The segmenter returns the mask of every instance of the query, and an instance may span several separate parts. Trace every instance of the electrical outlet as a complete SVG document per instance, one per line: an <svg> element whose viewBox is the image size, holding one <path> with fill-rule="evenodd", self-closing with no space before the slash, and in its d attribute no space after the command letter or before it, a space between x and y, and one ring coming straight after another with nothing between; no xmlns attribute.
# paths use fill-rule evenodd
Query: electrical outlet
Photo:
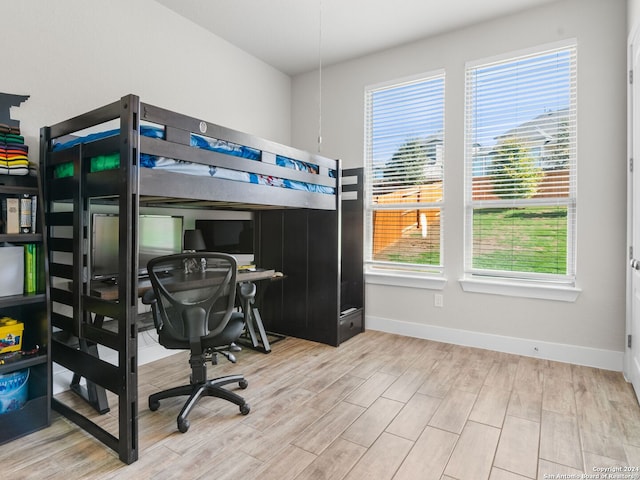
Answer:
<svg viewBox="0 0 640 480"><path fill-rule="evenodd" d="M436 293L435 295L434 293L434 306L439 308L443 307L443 295L441 294Z"/></svg>

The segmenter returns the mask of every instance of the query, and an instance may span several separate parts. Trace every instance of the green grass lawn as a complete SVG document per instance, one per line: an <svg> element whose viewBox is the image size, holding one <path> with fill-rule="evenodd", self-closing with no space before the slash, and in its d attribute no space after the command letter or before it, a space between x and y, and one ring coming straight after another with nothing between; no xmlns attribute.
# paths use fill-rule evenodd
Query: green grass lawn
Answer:
<svg viewBox="0 0 640 480"><path fill-rule="evenodd" d="M559 274L566 274L567 224L567 207L530 207L517 209L479 209L474 212L473 227L474 238L473 255L473 267L481 269Z"/></svg>
<svg viewBox="0 0 640 480"><path fill-rule="evenodd" d="M417 252L410 254L405 253L401 254L390 254L386 260L395 262L411 264L430 265L438 266L440 263L440 252L438 251L431 250L429 251Z"/></svg>
<svg viewBox="0 0 640 480"><path fill-rule="evenodd" d="M558 274L566 274L567 211L566 207L527 207L529 208L479 209L474 212L473 225L474 242L473 251L473 267L477 269ZM439 229L430 229L428 238L422 238L418 227L408 232L396 242L377 254L375 260L409 264L440 266L440 248Z"/></svg>

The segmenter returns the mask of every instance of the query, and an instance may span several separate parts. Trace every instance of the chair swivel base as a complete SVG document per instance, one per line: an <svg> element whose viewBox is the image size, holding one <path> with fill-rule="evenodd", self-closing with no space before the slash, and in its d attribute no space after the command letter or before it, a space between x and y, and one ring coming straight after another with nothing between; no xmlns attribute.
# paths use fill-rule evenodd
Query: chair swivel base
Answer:
<svg viewBox="0 0 640 480"><path fill-rule="evenodd" d="M200 397L205 396L211 396L224 399L239 406L241 415L247 415L250 411L250 406L242 397L233 392L221 387L228 384L237 383L241 389L247 388L248 384L247 380L241 375L230 375L209 380L199 383L174 387L170 389L150 395L148 401L150 411L156 411L160 405L160 400L177 396L189 395L189 396L180 413L177 418L177 425L180 432L185 433L189 428L190 424L187 417Z"/></svg>

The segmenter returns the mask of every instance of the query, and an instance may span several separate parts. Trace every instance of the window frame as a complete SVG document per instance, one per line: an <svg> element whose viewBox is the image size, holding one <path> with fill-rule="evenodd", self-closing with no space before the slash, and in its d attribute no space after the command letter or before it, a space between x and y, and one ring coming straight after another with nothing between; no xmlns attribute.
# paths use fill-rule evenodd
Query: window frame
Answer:
<svg viewBox="0 0 640 480"><path fill-rule="evenodd" d="M465 66L465 109L464 132L465 137L464 186L464 272L460 284L465 291L568 301L575 301L580 292L576 285L577 225L577 85L570 85L569 106L571 145L569 163L569 196L565 198L555 197L536 199L532 198L515 201L511 199L483 200L472 199L474 170L473 137L474 105L468 105L472 98L471 72L489 66L514 64L527 58L542 57L556 51L569 50L571 57L570 81L577 83L577 67L578 45L574 38L565 41L542 45L485 59L468 62ZM559 206L567 208L567 230L566 271L565 275L482 269L473 267L474 253L473 246L473 214L476 209L495 207L508 208L517 206Z"/></svg>
<svg viewBox="0 0 640 480"><path fill-rule="evenodd" d="M444 168L445 164L445 100L446 78L444 68L433 71L376 84L366 86L364 90L364 114L365 199L364 203L365 215L365 229L364 260L365 276L367 283L417 288L440 289L445 287L444 268L443 215L445 204L445 198L446 186ZM442 156L442 196L439 201L431 202L405 203L394 203L382 206L373 202L373 158L372 145L373 141L372 132L372 96L377 92L433 80L440 80L442 84L442 97L437 100L441 102L442 142L441 146ZM412 209L433 209L438 208L440 217L439 232L439 265L423 265L410 263L377 261L373 259L373 211Z"/></svg>

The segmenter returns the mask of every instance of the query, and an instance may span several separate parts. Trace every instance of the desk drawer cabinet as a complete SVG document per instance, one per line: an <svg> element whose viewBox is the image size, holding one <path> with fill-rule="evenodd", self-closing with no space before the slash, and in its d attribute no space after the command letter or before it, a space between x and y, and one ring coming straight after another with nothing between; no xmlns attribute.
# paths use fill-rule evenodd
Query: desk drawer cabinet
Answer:
<svg viewBox="0 0 640 480"><path fill-rule="evenodd" d="M340 316L339 321L339 342L341 343L363 331L363 308L358 308Z"/></svg>
<svg viewBox="0 0 640 480"><path fill-rule="evenodd" d="M273 285L264 297L260 310L268 331L306 339L335 346L364 331L364 287L363 254L364 219L362 190L363 180L363 168L341 170L344 178L357 178L342 185L344 194L339 206L342 215L336 215L334 211L300 209L264 210L256 214L256 263L264 268L270 268L284 273L286 277L280 285Z"/></svg>

